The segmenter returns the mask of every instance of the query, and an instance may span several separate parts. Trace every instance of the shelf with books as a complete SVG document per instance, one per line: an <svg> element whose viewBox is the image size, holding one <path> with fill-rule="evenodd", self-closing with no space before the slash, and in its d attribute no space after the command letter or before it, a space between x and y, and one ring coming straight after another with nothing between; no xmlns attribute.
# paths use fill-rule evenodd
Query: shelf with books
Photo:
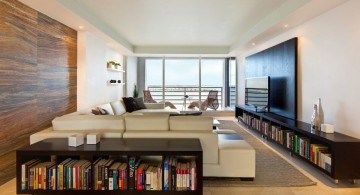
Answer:
<svg viewBox="0 0 360 195"><path fill-rule="evenodd" d="M336 180L341 179L355 179L360 178L360 167L356 165L360 162L360 139L355 138L342 134L336 132L332 134L328 134L317 131L311 131L309 124L299 121L289 119L270 113L260 113L250 107L244 106L237 106L235 112L236 118L250 129L260 133L262 137L269 141L273 142L290 151L291 155L295 156L309 163L319 170ZM261 122L260 129L259 129L253 124L254 119Z"/></svg>
<svg viewBox="0 0 360 195"><path fill-rule="evenodd" d="M202 152L195 151L132 151L118 151L115 149L108 151L99 151L95 149L102 147L98 145L87 146L83 145L86 149L68 147L69 150L61 151L36 151L31 150L21 151L17 151L17 194L65 194L75 192L79 194L145 194L202 194ZM65 140L54 139L56 144L62 143L65 146ZM190 141L191 146L194 139L182 139L186 142ZM112 143L119 139L113 139ZM92 147L95 150L87 150ZM103 145L108 146L109 142ZM171 144L171 140L167 144ZM160 145L166 145L166 143Z"/></svg>

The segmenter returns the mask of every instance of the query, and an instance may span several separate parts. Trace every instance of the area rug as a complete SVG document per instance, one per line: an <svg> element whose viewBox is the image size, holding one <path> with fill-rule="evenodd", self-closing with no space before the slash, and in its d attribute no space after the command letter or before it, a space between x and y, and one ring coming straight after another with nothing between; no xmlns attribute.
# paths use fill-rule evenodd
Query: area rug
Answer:
<svg viewBox="0 0 360 195"><path fill-rule="evenodd" d="M220 123L219 128L222 129L230 129L234 130L246 141L255 148L256 152L256 176L254 181L241 181L237 178L204 178L203 183L204 187L239 187L243 186L262 187L277 187L300 186L305 186L316 185L316 183L303 174L292 165L278 155L261 142L261 141L249 133L233 121L219 120Z"/></svg>

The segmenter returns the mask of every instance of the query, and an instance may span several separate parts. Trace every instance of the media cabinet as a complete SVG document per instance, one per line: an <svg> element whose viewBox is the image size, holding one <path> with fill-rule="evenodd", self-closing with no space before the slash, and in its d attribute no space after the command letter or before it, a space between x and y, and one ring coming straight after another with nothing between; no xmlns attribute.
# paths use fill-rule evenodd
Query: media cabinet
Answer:
<svg viewBox="0 0 360 195"><path fill-rule="evenodd" d="M141 138L105 138L95 145L90 145L86 144L76 147L68 147L68 139L64 138L51 138L36 143L16 151L16 182L17 194L68 194L89 195L91 194L132 195L140 194L145 195L165 195L169 194L174 195L201 195L203 191L202 174L203 176L203 153L200 141L199 139L183 139L177 138L173 139ZM158 190L154 191L142 190L21 190L21 165L30 160L36 158L45 161L55 161L57 165L65 159L70 157L74 159L84 159L89 160L92 164L98 157L108 158L111 157L124 157L128 159L131 156L137 157L156 156L160 157L163 162L166 156L185 157L195 158L196 166L196 190L192 191L172 191Z"/></svg>
<svg viewBox="0 0 360 195"><path fill-rule="evenodd" d="M351 179L354 184L355 180L360 178L360 139L348 136L337 132L329 134L318 131L311 131L311 126L307 123L282 117L268 112L256 112L254 108L249 106L241 106L237 105L236 108L235 115L239 122L245 124L248 128L257 132L265 139L276 143L286 150L288 150L292 156L295 156L305 161L332 178L336 184L339 179ZM331 158L331 167L327 167L330 169L325 169L312 161L314 157L309 155L304 155L304 153L311 151L310 145L320 145L326 147L326 153L330 154ZM295 136L307 142L302 141L303 144L307 143L309 147L304 149L307 151L302 150L302 156L298 148L293 147L300 144L294 141ZM276 129L277 134L275 136L271 133L272 129ZM291 140L288 140L289 135L293 135Z"/></svg>

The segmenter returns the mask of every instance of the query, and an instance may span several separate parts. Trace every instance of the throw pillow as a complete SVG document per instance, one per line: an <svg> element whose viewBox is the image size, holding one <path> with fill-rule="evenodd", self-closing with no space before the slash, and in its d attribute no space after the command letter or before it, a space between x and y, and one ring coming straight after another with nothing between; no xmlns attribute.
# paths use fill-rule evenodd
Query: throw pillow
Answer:
<svg viewBox="0 0 360 195"><path fill-rule="evenodd" d="M109 114L105 109L98 107L94 109L92 109L92 113L95 115L108 115Z"/></svg>
<svg viewBox="0 0 360 195"><path fill-rule="evenodd" d="M98 109L101 115L109 115L109 112L106 110L102 108L98 107Z"/></svg>
<svg viewBox="0 0 360 195"><path fill-rule="evenodd" d="M98 108L94 108L96 109L92 109L91 113L92 111L92 114L96 115L100 115L101 114Z"/></svg>
<svg viewBox="0 0 360 195"><path fill-rule="evenodd" d="M126 111L131 113L132 112L138 110L139 110L138 104L137 103L135 99L131 97L123 97L123 101L125 105Z"/></svg>
<svg viewBox="0 0 360 195"><path fill-rule="evenodd" d="M138 97L140 98L135 98L135 100L137 103L139 109L146 109L146 106L145 106L143 97Z"/></svg>

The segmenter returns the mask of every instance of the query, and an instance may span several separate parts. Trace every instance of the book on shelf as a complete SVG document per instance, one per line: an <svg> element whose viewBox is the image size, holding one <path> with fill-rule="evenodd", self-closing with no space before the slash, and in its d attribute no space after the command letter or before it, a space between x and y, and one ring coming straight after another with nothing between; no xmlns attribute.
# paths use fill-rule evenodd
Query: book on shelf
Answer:
<svg viewBox="0 0 360 195"><path fill-rule="evenodd" d="M64 178L66 178L65 182L64 189L73 189L75 185L74 183L75 177L73 169L75 164L79 161L77 160L71 160L68 164L64 165L65 175L64 173Z"/></svg>
<svg viewBox="0 0 360 195"><path fill-rule="evenodd" d="M103 181L102 190L108 190L109 188L109 169L112 164L113 164L114 160L112 159L108 159L106 163L102 166L102 171L103 169L102 175Z"/></svg>
<svg viewBox="0 0 360 195"><path fill-rule="evenodd" d="M30 176L30 169L34 166L41 162L39 159L35 159L28 161L21 165L21 189L24 190L29 189L29 183L34 181L32 179L31 182L29 178Z"/></svg>
<svg viewBox="0 0 360 195"><path fill-rule="evenodd" d="M137 169L136 170L136 189L139 190L144 190L145 184L145 179L144 179L146 175L146 170L149 165L150 164L145 163L141 163Z"/></svg>
<svg viewBox="0 0 360 195"><path fill-rule="evenodd" d="M190 163L190 186L191 190L196 190L197 185L196 174L197 170L196 169L196 164L195 160L192 160Z"/></svg>
<svg viewBox="0 0 360 195"><path fill-rule="evenodd" d="M331 173L331 154L327 153L325 153L323 157L324 158L323 163L324 161L323 167L327 172Z"/></svg>
<svg viewBox="0 0 360 195"><path fill-rule="evenodd" d="M311 144L310 147L310 158L309 156L310 161L317 165L328 172L331 173L331 154L328 147L321 144Z"/></svg>
<svg viewBox="0 0 360 195"><path fill-rule="evenodd" d="M118 188L118 183L119 179L118 181L119 169L122 164L120 163L122 162L116 162L114 163L113 163L109 169L109 174L108 179L109 183L107 184L109 184L108 189L111 190L117 190Z"/></svg>
<svg viewBox="0 0 360 195"><path fill-rule="evenodd" d="M121 167L120 165L119 173L120 171L119 178L119 189L122 190L127 190L128 188L128 172L127 165L128 167L127 163L122 163ZM120 178L121 176L121 180Z"/></svg>
<svg viewBox="0 0 360 195"><path fill-rule="evenodd" d="M171 170L169 171L170 162L170 158L168 156L166 157L165 158L163 167L164 171L163 169L164 175L164 184L163 189L166 191L170 190L169 189L169 182L170 178L169 178L171 171Z"/></svg>
<svg viewBox="0 0 360 195"><path fill-rule="evenodd" d="M57 190L63 190L64 188L64 165L65 165L71 161L72 160L71 158L67 158L67 159L63 161L58 165L57 166Z"/></svg>
<svg viewBox="0 0 360 195"><path fill-rule="evenodd" d="M177 178L176 174L177 158L173 157L171 159L171 190L174 191L176 190Z"/></svg>
<svg viewBox="0 0 360 195"><path fill-rule="evenodd" d="M104 159L100 158L98 158L93 164L93 180L92 185L94 190L98 190L98 179L99 165L103 163Z"/></svg>
<svg viewBox="0 0 360 195"><path fill-rule="evenodd" d="M129 187L128 185L129 190L133 190L137 189L137 171L136 171L139 166L141 162L141 159L136 160L136 158L134 157L130 157L129 162Z"/></svg>
<svg viewBox="0 0 360 195"><path fill-rule="evenodd" d="M45 162L35 159L26 162L21 165L21 189L24 190L126 190L130 189L130 166L133 167L133 176L134 186L133 190L160 190L172 191L176 190L183 191L196 190L197 181L196 168L196 163L195 159L183 159L179 160L175 157L165 157L163 161L148 163L141 159L129 158L127 162L120 162L110 159L98 158L92 163L87 160L80 160L68 158L57 164L55 161Z"/></svg>
<svg viewBox="0 0 360 195"><path fill-rule="evenodd" d="M264 135L269 136L270 126L270 122L266 121L263 121L262 125L263 127L263 134L266 134Z"/></svg>
<svg viewBox="0 0 360 195"><path fill-rule="evenodd" d="M145 181L146 179L145 189L147 190L151 190L151 186L152 188L151 184L152 180L151 182L152 177L151 179L152 169L154 168L153 166L149 166L146 171L146 177Z"/></svg>
<svg viewBox="0 0 360 195"><path fill-rule="evenodd" d="M52 188L51 181L50 182L48 181L52 179L52 171L55 167L55 162L42 162L38 159L34 159L22 164L21 177L21 189L24 190L47 190Z"/></svg>

